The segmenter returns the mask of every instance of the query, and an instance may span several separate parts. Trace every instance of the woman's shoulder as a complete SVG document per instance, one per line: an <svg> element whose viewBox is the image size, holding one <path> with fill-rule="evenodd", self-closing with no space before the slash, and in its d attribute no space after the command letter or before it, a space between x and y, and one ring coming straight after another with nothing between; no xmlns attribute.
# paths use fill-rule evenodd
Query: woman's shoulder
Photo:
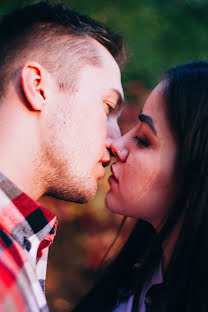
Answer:
<svg viewBox="0 0 208 312"><path fill-rule="evenodd" d="M72 312L82 312L86 311L97 312L99 309L99 312L104 312L111 311L112 306L114 306L116 302L119 292L119 290L126 286L128 280L130 275L134 268L134 264L139 262L139 258L141 257L143 250L147 240L153 233L152 227L148 223L144 221L139 221L135 226L127 241L119 253L116 257L105 269L102 274L100 278L91 291L83 298L79 304Z"/></svg>

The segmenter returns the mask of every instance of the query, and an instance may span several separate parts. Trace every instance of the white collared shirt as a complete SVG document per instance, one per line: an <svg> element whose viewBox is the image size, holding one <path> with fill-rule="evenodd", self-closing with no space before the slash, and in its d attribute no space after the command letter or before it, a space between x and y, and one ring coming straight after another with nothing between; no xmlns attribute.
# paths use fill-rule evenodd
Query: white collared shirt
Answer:
<svg viewBox="0 0 208 312"><path fill-rule="evenodd" d="M157 285L162 283L163 281L162 264L160 261L160 263L154 272L150 280L147 280L145 283L141 293L140 299L138 312L144 312L146 311L146 307L145 302L146 301L148 300L147 293L153 285ZM127 301L125 302L120 303L112 312L131 312L133 303L134 295L131 295Z"/></svg>

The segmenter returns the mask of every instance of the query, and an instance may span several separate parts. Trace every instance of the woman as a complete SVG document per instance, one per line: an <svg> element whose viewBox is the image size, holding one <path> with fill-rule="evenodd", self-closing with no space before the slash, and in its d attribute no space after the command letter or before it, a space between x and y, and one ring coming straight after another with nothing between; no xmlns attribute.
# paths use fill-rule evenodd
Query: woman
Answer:
<svg viewBox="0 0 208 312"><path fill-rule="evenodd" d="M145 104L142 112L139 116L138 124L130 131L112 144L112 150L118 159L112 167L112 175L109 180L110 189L106 197L106 205L108 209L120 214L138 219L136 226L117 258L107 268L103 276L94 288L81 302L74 312L88 311L105 312L109 311L118 312L174 312L178 311L189 312L208 312L208 293L207 289L208 273L208 63L200 61L176 67L169 70L164 79L153 91Z"/></svg>

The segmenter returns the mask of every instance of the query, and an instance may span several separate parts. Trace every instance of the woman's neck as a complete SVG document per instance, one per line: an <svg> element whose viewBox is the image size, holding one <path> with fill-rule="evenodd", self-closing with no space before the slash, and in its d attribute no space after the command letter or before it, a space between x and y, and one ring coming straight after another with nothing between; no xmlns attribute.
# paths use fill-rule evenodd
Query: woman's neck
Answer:
<svg viewBox="0 0 208 312"><path fill-rule="evenodd" d="M162 246L163 250L163 271L165 272L169 263L174 250L177 239L178 238L181 227L181 222L179 222L175 227L174 229L168 237L164 242Z"/></svg>

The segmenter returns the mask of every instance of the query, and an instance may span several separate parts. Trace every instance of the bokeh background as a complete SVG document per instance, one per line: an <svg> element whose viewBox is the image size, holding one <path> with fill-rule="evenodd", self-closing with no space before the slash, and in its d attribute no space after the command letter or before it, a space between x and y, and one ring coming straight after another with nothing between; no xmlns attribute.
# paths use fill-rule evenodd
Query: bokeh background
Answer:
<svg viewBox="0 0 208 312"><path fill-rule="evenodd" d="M139 109L143 104L150 91L162 76L163 71L169 67L199 59L207 60L208 50L208 0L86 0L64 0L65 4L78 11L101 21L125 36L130 53L130 57L122 72L122 79L126 97L127 105L120 118L120 123L123 134L136 123ZM99 275L99 268L101 260L117 234L122 217L111 213L105 209L104 198L108 188L109 168L106 168L106 178L100 181L96 197L86 205L79 205L60 201L45 197L39 201L55 212L59 220L58 232L54 243L50 249L46 289L47 297L51 311L70 311L84 294L92 287ZM134 220L128 219L125 224L116 243L108 255L108 260L114 256L127 238L134 224ZM0 0L0 14L4 14L15 8L38 1L6 0Z"/></svg>

